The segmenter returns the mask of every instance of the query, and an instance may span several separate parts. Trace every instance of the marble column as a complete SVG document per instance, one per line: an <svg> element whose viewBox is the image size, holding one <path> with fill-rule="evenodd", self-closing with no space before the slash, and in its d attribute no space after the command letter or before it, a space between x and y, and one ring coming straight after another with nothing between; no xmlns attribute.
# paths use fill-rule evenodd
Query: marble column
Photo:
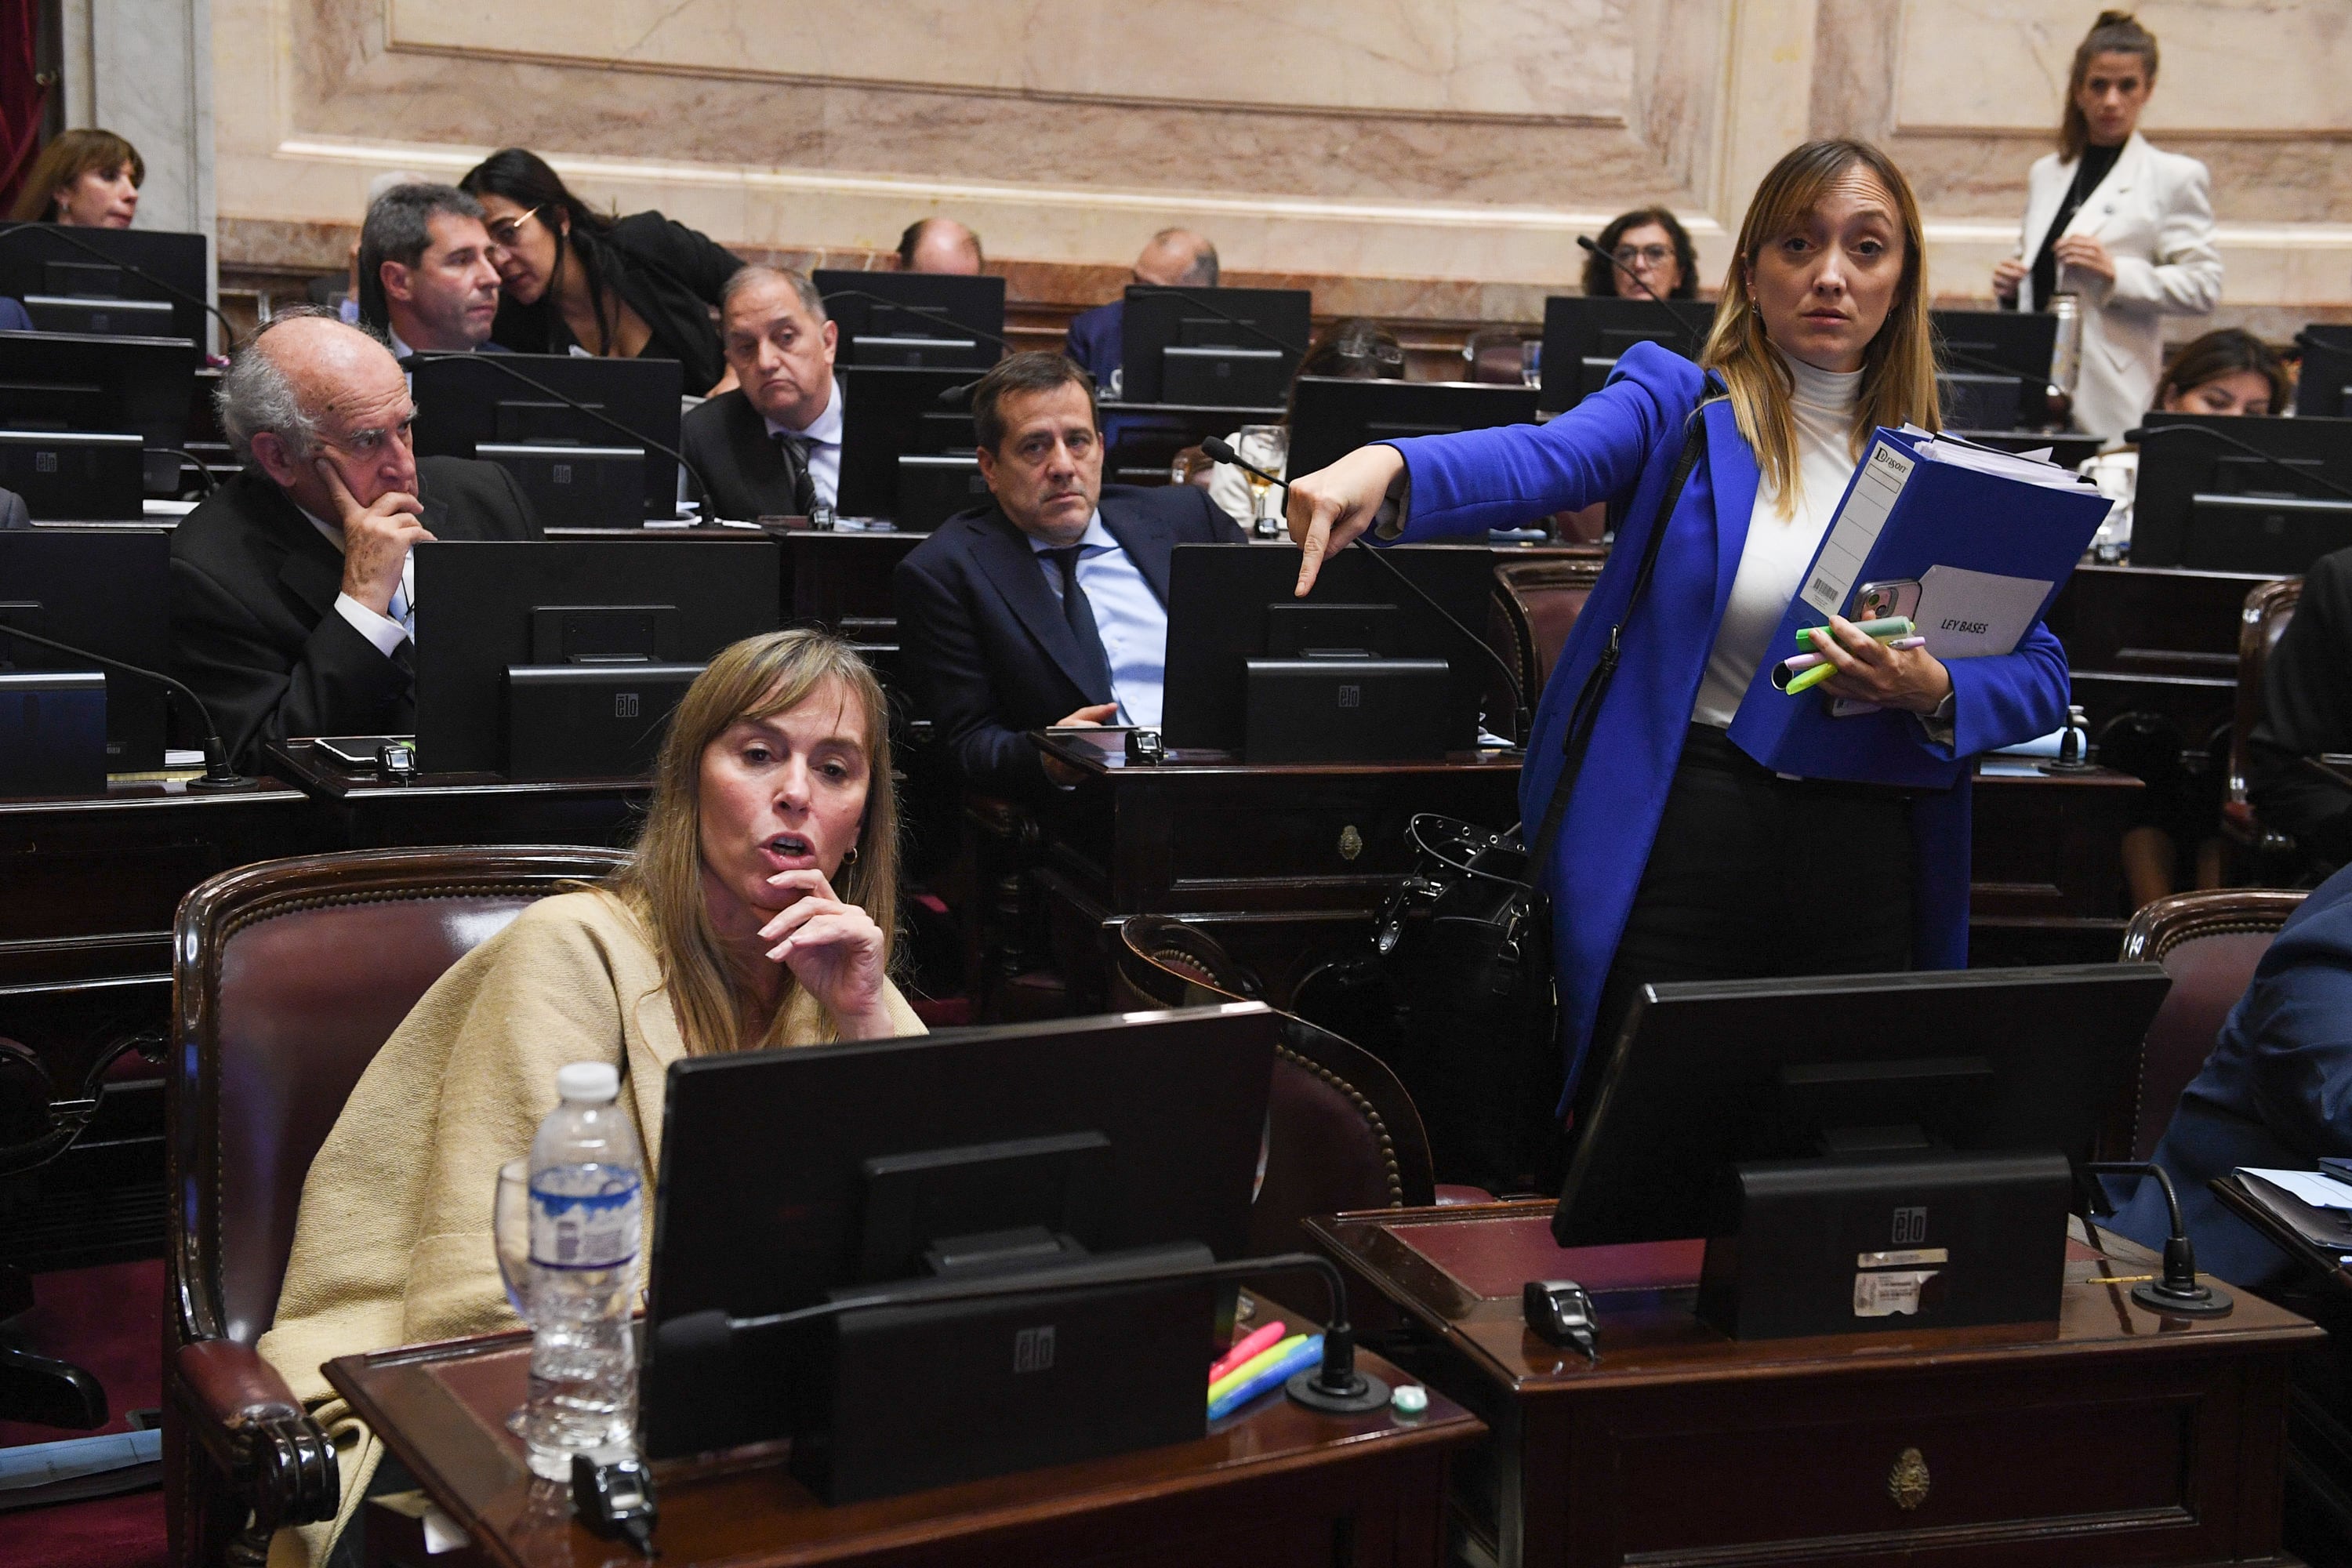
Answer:
<svg viewBox="0 0 2352 1568"><path fill-rule="evenodd" d="M103 127L125 137L139 150L146 167L136 226L142 228L215 233L211 0L62 0L66 121L72 127Z"/></svg>

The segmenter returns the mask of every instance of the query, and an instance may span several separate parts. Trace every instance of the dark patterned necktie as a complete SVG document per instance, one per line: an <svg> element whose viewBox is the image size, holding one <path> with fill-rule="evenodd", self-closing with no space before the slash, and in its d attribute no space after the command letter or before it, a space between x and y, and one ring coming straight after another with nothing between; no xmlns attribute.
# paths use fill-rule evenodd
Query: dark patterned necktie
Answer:
<svg viewBox="0 0 2352 1568"><path fill-rule="evenodd" d="M790 432L779 431L773 437L782 459L793 489L793 514L804 517L811 515L817 500L806 441Z"/></svg>
<svg viewBox="0 0 2352 1568"><path fill-rule="evenodd" d="M1100 689L1108 700L1116 700L1108 658L1090 603L1079 581L1076 569L1085 547L1082 543L1041 552L1058 565L1061 574L1063 611L1082 655L1101 679Z"/></svg>

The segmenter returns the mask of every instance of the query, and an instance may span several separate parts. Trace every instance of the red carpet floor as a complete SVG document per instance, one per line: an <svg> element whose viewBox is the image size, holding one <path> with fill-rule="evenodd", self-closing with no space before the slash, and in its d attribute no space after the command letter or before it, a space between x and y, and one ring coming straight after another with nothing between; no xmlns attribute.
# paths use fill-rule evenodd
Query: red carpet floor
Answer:
<svg viewBox="0 0 2352 1568"><path fill-rule="evenodd" d="M69 1360L97 1376L106 1392L112 1420L100 1431L127 1431L126 1411L157 1406L161 1401L161 1344L164 1289L163 1263L151 1261L43 1274L36 1278L36 1308L20 1323L30 1347ZM122 1497L0 1513L0 1561L14 1568L162 1568L167 1558L162 1491L152 1489ZM0 1421L0 1446L69 1438L89 1434Z"/></svg>

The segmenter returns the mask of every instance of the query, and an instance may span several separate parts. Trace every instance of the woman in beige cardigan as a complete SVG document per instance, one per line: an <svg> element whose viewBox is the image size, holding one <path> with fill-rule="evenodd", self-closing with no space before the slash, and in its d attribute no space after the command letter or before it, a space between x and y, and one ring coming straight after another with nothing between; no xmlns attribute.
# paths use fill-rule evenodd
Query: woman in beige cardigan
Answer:
<svg viewBox="0 0 2352 1568"><path fill-rule="evenodd" d="M924 1032L888 977L897 901L897 820L884 697L871 672L844 642L798 629L752 638L722 651L682 700L662 750L650 811L630 862L603 885L541 900L450 968L393 1035L358 1084L309 1172L274 1324L257 1347L337 1437L344 1500L334 1522L278 1532L272 1563L320 1563L368 1489L382 1447L331 1390L319 1368L333 1356L515 1327L495 1264L490 1216L498 1167L527 1152L538 1122L555 1103L555 1071L572 1060L617 1061L651 1174L658 1167L666 1068L686 1056Z"/></svg>

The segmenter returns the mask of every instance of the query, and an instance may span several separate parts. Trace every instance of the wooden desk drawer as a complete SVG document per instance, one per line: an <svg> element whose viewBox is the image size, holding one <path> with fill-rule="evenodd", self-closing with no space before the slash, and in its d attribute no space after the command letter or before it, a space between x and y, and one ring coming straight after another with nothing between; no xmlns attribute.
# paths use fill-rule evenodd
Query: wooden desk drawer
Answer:
<svg viewBox="0 0 2352 1568"><path fill-rule="evenodd" d="M1853 1376L1714 1387L1688 1395L1592 1401L1564 1434L1572 1495L1565 1524L1569 1562L1687 1568L1829 1561L2075 1565L2235 1559L2240 1444L2276 1441L2247 1419L2242 1366L2206 1362L2126 1376L2074 1375L2062 1389L2023 1369L1880 1378ZM1529 1423L1531 1468L1540 1466L1541 1423Z"/></svg>

